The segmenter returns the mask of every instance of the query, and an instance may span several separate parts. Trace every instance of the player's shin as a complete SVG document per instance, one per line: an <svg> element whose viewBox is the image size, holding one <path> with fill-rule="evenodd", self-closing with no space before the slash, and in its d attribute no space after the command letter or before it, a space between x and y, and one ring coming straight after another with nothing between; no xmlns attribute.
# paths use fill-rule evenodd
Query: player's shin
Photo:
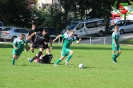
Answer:
<svg viewBox="0 0 133 88"><path fill-rule="evenodd" d="M35 55L30 62L34 61L37 57L36 55Z"/></svg>
<svg viewBox="0 0 133 88"><path fill-rule="evenodd" d="M72 55L70 54L69 54L66 60L67 61L69 61L71 59Z"/></svg>
<svg viewBox="0 0 133 88"><path fill-rule="evenodd" d="M54 64L59 64L61 61L60 57Z"/></svg>
<svg viewBox="0 0 133 88"><path fill-rule="evenodd" d="M16 64L15 63L15 59L13 57L12 59L12 65Z"/></svg>
<svg viewBox="0 0 133 88"><path fill-rule="evenodd" d="M117 53L116 56L117 59L119 57L121 53Z"/></svg>
<svg viewBox="0 0 133 88"><path fill-rule="evenodd" d="M42 52L40 50L37 57L38 60L42 54Z"/></svg>
<svg viewBox="0 0 133 88"><path fill-rule="evenodd" d="M115 62L115 54L112 54L112 61Z"/></svg>

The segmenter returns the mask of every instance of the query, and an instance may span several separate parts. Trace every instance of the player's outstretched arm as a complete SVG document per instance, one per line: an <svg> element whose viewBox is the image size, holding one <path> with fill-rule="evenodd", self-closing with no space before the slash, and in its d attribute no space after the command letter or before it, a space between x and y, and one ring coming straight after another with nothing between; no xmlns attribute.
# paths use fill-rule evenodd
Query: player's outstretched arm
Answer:
<svg viewBox="0 0 133 88"><path fill-rule="evenodd" d="M81 38L79 38L79 40L75 43L79 44L81 40Z"/></svg>
<svg viewBox="0 0 133 88"><path fill-rule="evenodd" d="M60 35L59 35L52 41L54 42L62 36Z"/></svg>
<svg viewBox="0 0 133 88"><path fill-rule="evenodd" d="M35 32L33 33L29 36L25 39L28 40L37 33Z"/></svg>

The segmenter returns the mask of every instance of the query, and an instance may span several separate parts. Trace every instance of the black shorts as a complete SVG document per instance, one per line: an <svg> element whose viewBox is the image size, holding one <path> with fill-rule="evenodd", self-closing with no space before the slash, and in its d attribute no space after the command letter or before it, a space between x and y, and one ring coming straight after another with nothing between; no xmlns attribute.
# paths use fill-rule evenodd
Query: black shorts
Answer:
<svg viewBox="0 0 133 88"><path fill-rule="evenodd" d="M37 48L37 47L45 49L48 48L48 45L40 44L42 45L38 44L32 44L32 48Z"/></svg>

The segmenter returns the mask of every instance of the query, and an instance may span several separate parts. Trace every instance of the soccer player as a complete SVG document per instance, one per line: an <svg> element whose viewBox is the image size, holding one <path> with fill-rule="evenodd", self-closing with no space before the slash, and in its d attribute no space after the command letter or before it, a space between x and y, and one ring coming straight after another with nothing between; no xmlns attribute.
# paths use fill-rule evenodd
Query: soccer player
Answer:
<svg viewBox="0 0 133 88"><path fill-rule="evenodd" d="M30 46L26 49L28 53L29 48L32 52L33 54L34 52L34 47L33 49L32 45L34 42L35 36L31 36L33 37L29 40L30 42ZM36 26L35 24L32 24L32 29L29 30L27 37L28 37L33 33L34 33Z"/></svg>
<svg viewBox="0 0 133 88"><path fill-rule="evenodd" d="M114 32L112 34L112 61L115 63L118 61L116 60L121 53L120 44L119 42L120 34L118 31L119 26L118 28L117 24L114 29ZM118 51L117 55L116 52L116 51Z"/></svg>
<svg viewBox="0 0 133 88"><path fill-rule="evenodd" d="M66 64L67 67L68 65L68 63L71 58L73 54L73 51L69 49L71 48L69 48L72 42L75 41L77 42L75 43L79 43L81 40L81 39L80 37L78 42L76 38L74 35L74 31L70 31L69 33L71 34L64 35L66 34L59 35L52 41L55 42L58 38L62 37L64 40L63 41L62 50L62 54L60 58L54 63L54 66L57 66L67 55L67 59L65 60Z"/></svg>
<svg viewBox="0 0 133 88"><path fill-rule="evenodd" d="M66 32L63 34L66 35L69 33L69 29L66 29ZM63 38L60 45L62 46L63 42Z"/></svg>
<svg viewBox="0 0 133 88"><path fill-rule="evenodd" d="M49 56L50 52L50 51L48 47L48 41L50 41L50 49L52 49L52 41L47 33L47 30L45 29L44 28L42 32L35 32L32 34L30 35L32 36L27 37L27 41L28 40L34 36L35 35L36 36L35 41L36 42L32 44L33 49L34 48L39 47L39 50L37 58L38 60L42 54L43 50L46 49L46 52ZM34 61L35 58L29 60L30 62Z"/></svg>
<svg viewBox="0 0 133 88"><path fill-rule="evenodd" d="M21 34L19 38L16 38L13 42L13 52L12 61L12 65L16 64L15 63L15 60L17 60L21 54L22 52L23 50L24 52L24 46L25 40L24 39L25 35L23 34Z"/></svg>

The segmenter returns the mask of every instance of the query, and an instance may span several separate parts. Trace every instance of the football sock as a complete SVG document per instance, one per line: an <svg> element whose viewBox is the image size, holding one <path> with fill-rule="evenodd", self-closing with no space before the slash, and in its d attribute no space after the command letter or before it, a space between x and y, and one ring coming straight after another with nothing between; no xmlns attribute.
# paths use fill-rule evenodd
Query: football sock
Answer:
<svg viewBox="0 0 133 88"><path fill-rule="evenodd" d="M13 57L12 59L12 65L16 64L15 63L15 59Z"/></svg>
<svg viewBox="0 0 133 88"><path fill-rule="evenodd" d="M71 59L72 55L70 54L69 54L66 60L67 61L69 61Z"/></svg>
<svg viewBox="0 0 133 88"><path fill-rule="evenodd" d="M38 60L42 54L42 52L40 50L37 57Z"/></svg>
<svg viewBox="0 0 133 88"><path fill-rule="evenodd" d="M112 54L112 61L115 62L115 54Z"/></svg>
<svg viewBox="0 0 133 88"><path fill-rule="evenodd" d="M36 54L32 59L31 62L35 60L37 58Z"/></svg>
<svg viewBox="0 0 133 88"><path fill-rule="evenodd" d="M116 56L116 58L120 56L120 53L117 53Z"/></svg>
<svg viewBox="0 0 133 88"><path fill-rule="evenodd" d="M57 64L61 62L60 58L53 64Z"/></svg>
<svg viewBox="0 0 133 88"><path fill-rule="evenodd" d="M29 46L27 49L27 52L30 48Z"/></svg>

